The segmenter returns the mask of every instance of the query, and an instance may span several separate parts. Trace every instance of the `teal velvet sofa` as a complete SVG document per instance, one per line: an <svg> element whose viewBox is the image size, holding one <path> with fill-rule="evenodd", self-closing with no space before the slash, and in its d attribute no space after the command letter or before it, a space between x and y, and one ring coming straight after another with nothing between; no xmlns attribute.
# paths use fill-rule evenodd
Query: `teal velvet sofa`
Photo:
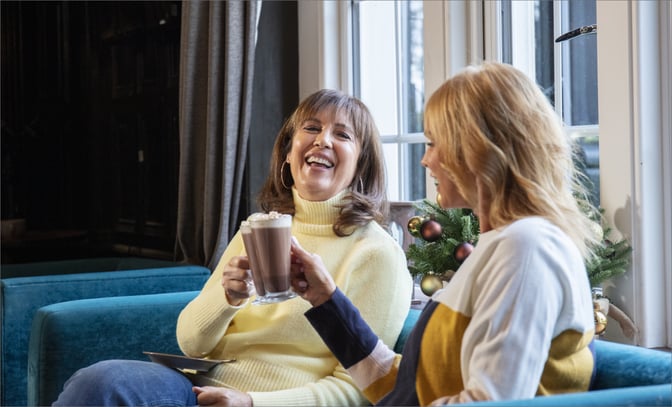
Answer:
<svg viewBox="0 0 672 407"><path fill-rule="evenodd" d="M201 289L210 274L210 270L203 267L151 259L119 257L47 262L2 266L0 285L0 313L1 320L0 343L0 405L5 406L37 405L34 400L28 401L29 349L31 331L37 311L42 307L80 299L105 298L105 302L114 303L114 298L120 296L139 296L162 293L179 293ZM95 352L95 347L87 349L80 346L80 341L74 340L67 354ZM107 317L116 318L125 315L119 310L114 310ZM96 333L100 342L105 342L106 332L102 331ZM67 326L67 334L78 335L73 326ZM59 341L59 334L54 334L53 341ZM126 346L120 342L119 347Z"/></svg>
<svg viewBox="0 0 672 407"><path fill-rule="evenodd" d="M80 300L45 306L38 311L33 323L30 344L28 387L29 405L49 405L56 399L65 381L78 369L96 361L115 358L147 360L142 351L153 351L169 353L179 353L174 333L179 312L199 291L188 292ZM599 340L595 342L596 360L596 374L590 392L536 398L509 402L487 402L469 404L476 406L671 406L672 388L672 357L670 353ZM400 353L421 311L411 308L394 349Z"/></svg>

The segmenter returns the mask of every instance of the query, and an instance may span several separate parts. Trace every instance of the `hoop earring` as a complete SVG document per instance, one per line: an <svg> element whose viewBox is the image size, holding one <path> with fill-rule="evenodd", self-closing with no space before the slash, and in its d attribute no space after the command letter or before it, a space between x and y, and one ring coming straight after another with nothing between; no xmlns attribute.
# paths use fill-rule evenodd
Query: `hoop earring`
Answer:
<svg viewBox="0 0 672 407"><path fill-rule="evenodd" d="M280 177L281 183L284 188L288 190L291 188L287 186L284 180L284 170L285 166L287 163L288 162L284 161L281 167Z"/></svg>

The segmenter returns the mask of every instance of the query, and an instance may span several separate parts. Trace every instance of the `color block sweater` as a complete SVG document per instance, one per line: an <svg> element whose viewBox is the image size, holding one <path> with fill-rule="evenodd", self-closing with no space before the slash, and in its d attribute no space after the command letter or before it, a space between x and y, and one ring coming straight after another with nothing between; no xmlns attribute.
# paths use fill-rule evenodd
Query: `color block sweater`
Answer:
<svg viewBox="0 0 672 407"><path fill-rule="evenodd" d="M331 300L307 312L308 318L355 380L370 401L382 405L427 405L438 398L447 397L449 403L479 400L513 400L543 395L587 390L594 367L593 355L589 347L594 331L592 299L583 260L577 248L559 228L540 218L526 218L499 230L492 230L481 235L477 246L446 287L434 294L421 315L403 350L403 358L392 351L371 332L344 293L337 291Z"/></svg>
<svg viewBox="0 0 672 407"><path fill-rule="evenodd" d="M238 307L228 304L221 282L222 267L234 256L245 254L242 239L239 232L229 244L212 276L197 297L185 307L178 320L177 333L179 346L186 355L216 359L235 358L237 362L215 366L209 373L192 378L195 384L231 387L247 392L252 396L255 407L270 406L328 406L360 405L368 403L355 384L302 314L310 307L309 303L298 297L281 303L269 305L252 305L250 301ZM361 311L361 315L386 345L393 346L401 330L410 305L412 282L401 247L381 226L374 222L358 229L351 236L339 237L334 234L332 225L340 210L334 206L341 202L344 192L325 202L311 202L303 200L294 192L296 211L293 221L292 232L306 250L320 255L338 286Z"/></svg>

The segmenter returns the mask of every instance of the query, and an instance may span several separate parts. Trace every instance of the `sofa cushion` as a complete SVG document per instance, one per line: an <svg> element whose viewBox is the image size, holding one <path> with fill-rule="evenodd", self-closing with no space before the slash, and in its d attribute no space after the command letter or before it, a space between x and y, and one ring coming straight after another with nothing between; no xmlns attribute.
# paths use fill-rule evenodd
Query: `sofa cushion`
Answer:
<svg viewBox="0 0 672 407"><path fill-rule="evenodd" d="M418 309L411 308L406 318L400 334L396 342L394 349L395 353L401 354L409 335L417 322L418 318L422 311Z"/></svg>

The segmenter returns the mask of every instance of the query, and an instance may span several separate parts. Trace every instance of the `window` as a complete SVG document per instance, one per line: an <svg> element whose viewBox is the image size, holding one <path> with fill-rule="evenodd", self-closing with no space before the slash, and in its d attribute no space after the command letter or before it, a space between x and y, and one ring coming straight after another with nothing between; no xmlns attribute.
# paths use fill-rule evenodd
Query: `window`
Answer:
<svg viewBox="0 0 672 407"><path fill-rule="evenodd" d="M381 132L388 176L388 199L393 200L419 200L426 196L425 171L420 164L424 151L424 144L422 111L424 106L423 41L423 13L422 2L354 1L352 5L353 29L353 92L368 105Z"/></svg>
<svg viewBox="0 0 672 407"><path fill-rule="evenodd" d="M556 44L555 39L562 34L596 23L596 1L522 1L503 0L499 3L501 20L500 31L492 36L502 42L492 47L497 52L487 57L509 63L524 71L537 82L563 119L567 132L577 140L580 148L581 166L586 174L593 204L599 205L598 99L597 78L597 36L593 33L580 35Z"/></svg>
<svg viewBox="0 0 672 407"><path fill-rule="evenodd" d="M425 45L423 41L423 1L386 1L354 0L352 4L352 72L353 92L370 107L382 134L389 178L388 196L393 200L417 200L427 196L425 172L419 164L424 152L422 130L422 114L424 103L424 61ZM535 79L568 125L568 131L579 141L586 172L589 178L594 203L599 204L599 178L597 126L597 94L596 35L584 35L556 45L554 39L559 35L575 28L595 23L595 1L568 2L524 1L504 0L497 4L501 17L500 31L492 35L500 43L494 48L498 51L485 58L500 60L517 66Z"/></svg>
<svg viewBox="0 0 672 407"><path fill-rule="evenodd" d="M672 264L672 121L672 52L672 2L530 1L431 0L422 2L326 1L299 2L300 72L300 93L302 97L322 87L330 87L358 93L371 108L385 138L388 161L396 160L398 167L388 163L391 182L399 185L389 199L419 199L411 185L422 182L424 171L416 174L418 156L403 151L410 148L424 149L415 138L421 134L421 119L414 120L410 108L420 101L419 94L429 95L447 78L466 65L486 59L509 61L534 76L564 117L570 131L583 142L587 158L597 170L598 155L600 176L595 194L614 232L627 237L633 246L632 271L614 283L606 294L619 300L619 307L630 315L641 331L635 342L644 346L672 346L672 324L660 324L671 316ZM355 63L357 53L363 59L380 50L366 44L367 36L390 31L392 27L395 35L380 35L377 47L390 40L395 50L374 81L393 71L395 80L385 87L369 89ZM586 35L557 45L553 39L571 29L595 23L599 26L599 44L596 35ZM401 33L410 28L416 30L419 23L424 28L421 56L409 54L409 40L416 44L418 39ZM422 79L425 90L412 77L410 63L423 59ZM386 5L392 9L387 11L388 20L376 20L379 16L366 9ZM386 94L386 108L394 110L380 117L378 101L369 98ZM425 187L427 197L432 198L433 187ZM599 152L597 140L597 120L599 116ZM537 42L550 45L548 49L539 46ZM412 104L409 95L419 96ZM614 338L619 341L634 342L625 338ZM399 100L393 108L389 100ZM374 7L368 3L384 3Z"/></svg>

